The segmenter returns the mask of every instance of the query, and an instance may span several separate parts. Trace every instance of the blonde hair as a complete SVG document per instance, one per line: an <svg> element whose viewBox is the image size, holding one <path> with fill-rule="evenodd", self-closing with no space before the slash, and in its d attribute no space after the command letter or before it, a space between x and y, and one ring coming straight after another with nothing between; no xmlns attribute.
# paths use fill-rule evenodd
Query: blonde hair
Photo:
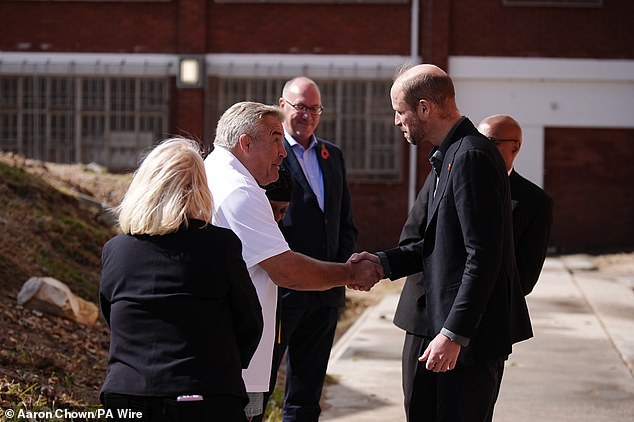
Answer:
<svg viewBox="0 0 634 422"><path fill-rule="evenodd" d="M194 140L178 137L174 137L161 141L145 158L135 173L131 183L121 203L115 210L118 215L120 228L126 234L137 234L161 235L177 231L182 226L187 227L190 218L210 222L212 212L212 197L208 187L200 145Z"/></svg>
<svg viewBox="0 0 634 422"><path fill-rule="evenodd" d="M227 149L232 149L237 145L240 135L246 134L254 138L264 126L263 119L266 115L271 115L282 123L284 116L284 112L277 106L266 105L255 102L240 102L233 105L223 113L217 124L214 145L223 147Z"/></svg>

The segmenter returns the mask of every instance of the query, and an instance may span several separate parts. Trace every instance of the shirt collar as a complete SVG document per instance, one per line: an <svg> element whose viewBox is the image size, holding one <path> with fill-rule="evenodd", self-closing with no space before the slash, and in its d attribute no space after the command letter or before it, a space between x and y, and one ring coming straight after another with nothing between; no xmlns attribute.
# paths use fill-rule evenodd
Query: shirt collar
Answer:
<svg viewBox="0 0 634 422"><path fill-rule="evenodd" d="M296 141L286 130L284 130L285 136L285 138L291 147L293 148L297 145L303 149L303 146ZM306 150L313 148L315 148L317 144L317 140L314 134L310 137L311 140L307 149Z"/></svg>
<svg viewBox="0 0 634 422"><path fill-rule="evenodd" d="M219 161L227 163L228 165L232 167L241 174L255 183L259 186L255 178L239 159L234 155L232 151L224 147L219 146L215 147L211 154L215 155L219 160Z"/></svg>
<svg viewBox="0 0 634 422"><path fill-rule="evenodd" d="M442 168L442 164L444 159L445 154L449 148L456 140L454 136L459 126L465 121L466 117L463 117L456 122L452 127L440 145L441 146L436 146L430 151L429 160L436 173L437 176L439 176Z"/></svg>
<svg viewBox="0 0 634 422"><path fill-rule="evenodd" d="M434 147L430 152L429 161L437 176L441 175L440 174L444 157L444 153L442 151L439 147Z"/></svg>
<svg viewBox="0 0 634 422"><path fill-rule="evenodd" d="M456 122L452 127L441 144L438 148L442 153L444 157L444 155L449 148L457 139L454 139L454 136L458 128L467 119L464 116Z"/></svg>

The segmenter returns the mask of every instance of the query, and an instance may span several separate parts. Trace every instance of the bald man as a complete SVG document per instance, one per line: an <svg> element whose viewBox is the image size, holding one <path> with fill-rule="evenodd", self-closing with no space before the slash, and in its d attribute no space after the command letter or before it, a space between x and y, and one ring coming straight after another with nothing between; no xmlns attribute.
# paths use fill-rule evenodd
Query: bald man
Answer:
<svg viewBox="0 0 634 422"><path fill-rule="evenodd" d="M354 224L343 153L336 145L315 135L323 109L319 87L312 79L301 76L287 81L284 85L279 103L285 114L283 125L285 138L284 143L287 155L282 164L292 178L292 197L289 207L279 225L282 232L291 249L317 259L334 262L345 262L355 250L357 231ZM331 348L333 343L339 312L345 304L344 288L335 288L321 292L312 292L281 288L280 292L279 311L280 322L274 352L270 390L274 388L277 373L284 352L286 352L286 367L283 422L297 421L304 422L318 421L321 410L319 404ZM301 279L305 275L298 273L297 277Z"/></svg>
<svg viewBox="0 0 634 422"><path fill-rule="evenodd" d="M513 250L510 186L503 159L495 147L457 108L453 83L448 75L436 66L423 64L398 73L390 92L395 121L407 141L413 144L428 142L434 146L430 158L432 168L411 214L418 216L421 240L414 244L376 253L386 276L393 280L422 271L422 277L408 279L401 295L394 322L407 332L403 352L403 383L405 407L408 421L460 422L491 421L503 372L504 361L512 351L512 344L532 336L528 310L520 286ZM370 253L354 254L351 260L375 258ZM419 323L427 319L427 327Z"/></svg>
<svg viewBox="0 0 634 422"><path fill-rule="evenodd" d="M532 291L540 275L546 255L550 232L553 219L553 201L542 189L522 176L514 170L513 163L519 152L522 144L522 130L517 121L510 116L498 114L484 118L478 125L478 130L492 141L498 148L505 162L510 182L513 213L513 229L516 260L523 292L525 296Z"/></svg>

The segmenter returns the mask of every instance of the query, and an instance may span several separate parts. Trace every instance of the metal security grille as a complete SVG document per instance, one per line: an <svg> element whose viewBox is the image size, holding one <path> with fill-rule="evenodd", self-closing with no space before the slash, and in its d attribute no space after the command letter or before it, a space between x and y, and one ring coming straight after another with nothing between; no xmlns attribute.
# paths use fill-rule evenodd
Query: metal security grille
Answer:
<svg viewBox="0 0 634 422"><path fill-rule="evenodd" d="M391 80L316 80L320 87L324 109L317 132L318 136L336 143L343 151L349 178L357 180L397 180L401 178L402 136L394 126L389 94ZM238 101L254 101L277 105L285 79L253 79L225 78L219 80L218 93L218 110L223 111Z"/></svg>
<svg viewBox="0 0 634 422"><path fill-rule="evenodd" d="M30 76L0 76L0 149L22 154L29 158L65 163L82 162L96 162L114 170L127 170L136 167L139 153L154 143L167 132L169 91L168 78L133 78L58 76Z"/></svg>

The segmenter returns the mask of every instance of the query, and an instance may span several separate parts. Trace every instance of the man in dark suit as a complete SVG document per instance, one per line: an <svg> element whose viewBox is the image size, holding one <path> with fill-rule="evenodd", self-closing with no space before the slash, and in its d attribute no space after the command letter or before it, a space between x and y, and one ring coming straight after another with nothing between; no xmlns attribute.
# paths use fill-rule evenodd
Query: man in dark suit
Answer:
<svg viewBox="0 0 634 422"><path fill-rule="evenodd" d="M524 296L531 292L538 279L545 259L552 220L552 200L543 190L517 173L513 168L513 163L522 145L522 132L518 123L509 116L495 115L482 119L477 129L495 143L504 160L509 177L511 191L514 243L517 266ZM394 319L396 325L417 335L431 340L432 334L426 313L423 279L423 273L408 275ZM428 196L423 193L428 191L429 187L424 186L416 200L401 233L399 246L416 249L416 245L423 237L425 232ZM406 407L410 405L413 384L408 383L403 385ZM421 308L417 313L421 317L414 320L414 324L408 324L409 315L408 310L413 306ZM411 374L415 372L417 361L410 360L404 363L403 373ZM429 177L426 182L431 183L434 179Z"/></svg>
<svg viewBox="0 0 634 422"><path fill-rule="evenodd" d="M419 196L423 209L418 210L424 229L421 242L377 253L387 277L395 279L422 271L422 280L404 288L397 312L399 325L407 331L403 352L403 380L408 421L490 421L500 385L504 361L512 350L512 344L533 336L527 308L521 289L514 257L512 230L510 189L503 159L493 144L476 130L473 124L458 112L452 80L444 71L433 65L418 65L399 73L391 89L392 106L395 111L395 124L402 130L407 141L415 145L425 141L435 145L431 155L432 169ZM420 324L426 318L431 337L420 334ZM375 259L372 254L363 253L351 259Z"/></svg>
<svg viewBox="0 0 634 422"><path fill-rule="evenodd" d="M323 109L318 85L308 77L297 77L285 83L279 103L286 115L284 122L286 157L283 162L283 168L289 172L293 180L293 191L291 203L279 226L291 249L320 260L344 263L354 251L357 235L357 231L354 225L345 167L341 150L335 145L314 136ZM320 413L319 402L340 309L345 305L344 288L335 288L321 292L300 291L282 288L279 305L280 323L274 354L271 391L275 385L276 375L283 355L286 350L286 374L283 415L283 421L317 421Z"/></svg>
<svg viewBox="0 0 634 422"><path fill-rule="evenodd" d="M506 169L509 175L513 212L513 230L516 261L524 295L528 295L533 289L540 275L546 255L549 237L553 219L553 201L542 189L522 176L514 170L513 163L519 152L522 144L522 130L517 121L508 115L494 115L485 118L478 124L478 130L496 144L506 164Z"/></svg>

